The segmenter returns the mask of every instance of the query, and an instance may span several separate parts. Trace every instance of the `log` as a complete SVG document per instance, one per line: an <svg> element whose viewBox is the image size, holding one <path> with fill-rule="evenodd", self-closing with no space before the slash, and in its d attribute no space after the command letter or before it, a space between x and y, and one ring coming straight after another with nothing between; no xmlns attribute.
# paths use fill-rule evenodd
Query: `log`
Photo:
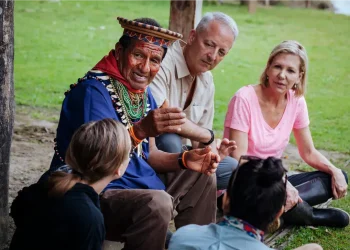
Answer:
<svg viewBox="0 0 350 250"><path fill-rule="evenodd" d="M9 210L8 206L9 176L10 150L12 138L14 117L14 95L13 72L14 47L13 16L14 0L1 0L0 3L0 249L3 249L8 239L8 227L9 217L8 219Z"/></svg>
<svg viewBox="0 0 350 250"><path fill-rule="evenodd" d="M202 0L190 1L192 0L171 0L170 8L170 12L169 29L177 32L183 34L183 40L186 41L191 30L195 28L195 25L197 25L201 17L202 5Z"/></svg>

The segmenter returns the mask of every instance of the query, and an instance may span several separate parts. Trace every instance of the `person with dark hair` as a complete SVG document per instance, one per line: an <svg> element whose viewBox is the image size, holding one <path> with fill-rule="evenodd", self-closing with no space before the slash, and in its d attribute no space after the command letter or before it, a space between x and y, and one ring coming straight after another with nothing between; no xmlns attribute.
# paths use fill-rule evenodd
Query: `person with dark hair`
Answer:
<svg viewBox="0 0 350 250"><path fill-rule="evenodd" d="M179 153L166 153L159 150L156 146L154 137L164 133L175 133L181 130L181 126L184 122L185 115L179 107L158 109L148 86L158 72L162 60L169 45L183 35L162 28L155 20L147 18L141 18L133 20L118 17L118 21L124 29L123 34L113 50L99 61L85 76L79 79L77 84L71 85L71 90L67 92L62 107L56 138L55 152L50 169L50 173L67 162L64 161L67 147L73 132L81 125L92 120L98 120L109 118L119 121L127 128L132 142L132 149L127 170L122 177L109 183L101 195L101 210L105 218L106 240L125 242L124 249L152 249L159 250L164 248L169 223L173 217L173 211L177 210L177 215L174 219L177 228L191 223L202 224L207 224L215 221L216 209L216 191L215 172L221 156L212 152L210 147L191 150ZM163 182L158 178L158 173L172 173L172 177ZM229 143L223 145L223 149L227 156L231 151Z"/></svg>
<svg viewBox="0 0 350 250"><path fill-rule="evenodd" d="M289 40L280 43L271 52L260 78L260 84L244 86L234 95L229 104L225 120L224 136L237 142L237 149L230 155L237 159L246 154L264 158L271 156L281 158L290 138L291 131L293 132L301 158L309 165L319 171L296 174L290 176L287 187L287 196L286 212L283 216L284 222L291 225L304 225L338 227L342 228L348 226L350 221L349 214L344 210L332 208L320 209L311 207L320 204L332 198L339 199L347 195L348 181L347 174L335 166L315 148L309 127L310 123L306 101L304 96L307 84L308 60L306 49L297 41Z"/></svg>
<svg viewBox="0 0 350 250"><path fill-rule="evenodd" d="M182 228L175 232L170 242L169 250L189 250L193 249L202 250L272 250L264 244L264 233L272 222L277 221L284 211L284 207L287 197L286 190L287 176L281 160L276 158L270 157L266 159L261 159L256 157L242 156L239 162L238 168L232 173L227 190L223 198L223 204L224 218L218 223L205 226L191 225ZM323 250L318 244L308 244L296 249L301 250Z"/></svg>
<svg viewBox="0 0 350 250"><path fill-rule="evenodd" d="M11 214L17 227L10 246L10 250L21 250L25 249L48 250L77 249L85 250L89 249L94 250L102 249L102 245L105 237L104 219L100 209L99 195L110 181L122 177L128 164L131 145L129 134L122 124L112 119L106 119L98 121L93 121L85 124L76 130L68 147L65 160L68 165L61 167L60 171L53 172L47 182L37 183L23 189L11 205Z"/></svg>

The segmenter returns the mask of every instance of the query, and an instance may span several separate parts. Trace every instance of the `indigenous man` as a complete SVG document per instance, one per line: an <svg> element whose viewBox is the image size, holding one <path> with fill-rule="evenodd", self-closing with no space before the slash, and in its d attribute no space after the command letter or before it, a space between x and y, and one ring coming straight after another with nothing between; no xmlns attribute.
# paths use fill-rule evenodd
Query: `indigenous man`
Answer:
<svg viewBox="0 0 350 250"><path fill-rule="evenodd" d="M75 130L82 124L92 120L99 120L105 118L112 118L124 124L128 130L134 146L128 167L123 177L110 183L101 196L101 209L105 218L106 236L108 240L125 242L125 249L163 249L169 221L173 218L173 210L178 211L174 221L177 228L189 224L207 224L215 221L215 212L216 184L214 172L220 159L219 155L211 152L209 148L192 150L182 153L169 154L158 150L153 137L163 133L176 133L181 130L181 126L185 121L185 116L180 108L170 108L158 109L148 86L160 68L160 64L171 42L181 37L181 35L161 28L155 20L146 18L131 20L118 18L119 22L124 29L124 33L112 51L106 56L90 71L75 84L71 85L71 90L67 92L62 107L57 133L55 152L51 165L51 171L64 163L65 152ZM156 173L167 173L176 172L173 178L164 184L158 177ZM233 146L227 143L223 150L228 153Z"/></svg>
<svg viewBox="0 0 350 250"><path fill-rule="evenodd" d="M214 140L214 134L212 130L214 114L214 95L215 89L212 75L210 71L216 67L223 59L227 55L238 35L238 29L234 20L226 14L220 12L206 13L195 29L190 32L187 43L177 41L169 48L166 56L162 62L161 68L150 86L158 107L180 107L186 115L186 121L181 127L181 131L176 134L165 134L156 138L156 142L159 149L168 152L181 152L182 148L182 144L192 144L192 148L196 148L211 144ZM233 168L237 166L237 161L233 158L227 157L220 162L217 172L217 186L219 190L227 187Z"/></svg>

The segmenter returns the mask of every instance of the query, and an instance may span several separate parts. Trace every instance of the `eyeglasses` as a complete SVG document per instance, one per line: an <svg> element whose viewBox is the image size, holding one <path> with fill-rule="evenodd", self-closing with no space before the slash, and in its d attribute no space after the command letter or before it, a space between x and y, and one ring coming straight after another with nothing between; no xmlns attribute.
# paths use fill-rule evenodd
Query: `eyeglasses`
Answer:
<svg viewBox="0 0 350 250"><path fill-rule="evenodd" d="M238 172L241 166L246 163L251 161L255 161L259 167L260 169L263 165L262 162L266 160L255 156L243 155L242 155L239 160L237 168L235 171L233 178L231 179L229 184L228 187L232 190L238 174ZM275 158L274 159L278 165L281 164L285 171L285 175L284 179L285 185L285 190L287 190L287 185L288 179L287 174L287 170L283 167L281 159ZM284 203L285 205L286 201L286 199Z"/></svg>

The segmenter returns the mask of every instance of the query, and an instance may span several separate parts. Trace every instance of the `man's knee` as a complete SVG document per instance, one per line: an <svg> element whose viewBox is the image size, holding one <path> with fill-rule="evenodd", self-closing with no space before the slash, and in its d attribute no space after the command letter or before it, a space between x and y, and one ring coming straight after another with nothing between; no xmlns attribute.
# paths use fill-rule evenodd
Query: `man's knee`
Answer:
<svg viewBox="0 0 350 250"><path fill-rule="evenodd" d="M165 223L170 223L168 222L172 219L173 213L173 199L169 194L164 191L160 190L154 190L154 192L152 192L152 196L150 198L147 203L147 205L150 209L149 213L157 214L157 216L161 218L164 222Z"/></svg>
<svg viewBox="0 0 350 250"><path fill-rule="evenodd" d="M229 180L233 171L237 167L238 163L236 159L228 156L229 157L225 157L219 164L218 168L216 172L217 180L217 187L219 190L228 188L227 187L229 182Z"/></svg>
<svg viewBox="0 0 350 250"><path fill-rule="evenodd" d="M181 138L179 135L175 134L163 134L155 138L157 147L160 150L171 153L180 153L182 150L182 143Z"/></svg>
<svg viewBox="0 0 350 250"><path fill-rule="evenodd" d="M220 178L222 176L231 176L232 173L236 168L238 164L238 162L235 158L231 157L227 156L229 157L225 157L219 164L218 169L216 175L217 173L218 178Z"/></svg>

